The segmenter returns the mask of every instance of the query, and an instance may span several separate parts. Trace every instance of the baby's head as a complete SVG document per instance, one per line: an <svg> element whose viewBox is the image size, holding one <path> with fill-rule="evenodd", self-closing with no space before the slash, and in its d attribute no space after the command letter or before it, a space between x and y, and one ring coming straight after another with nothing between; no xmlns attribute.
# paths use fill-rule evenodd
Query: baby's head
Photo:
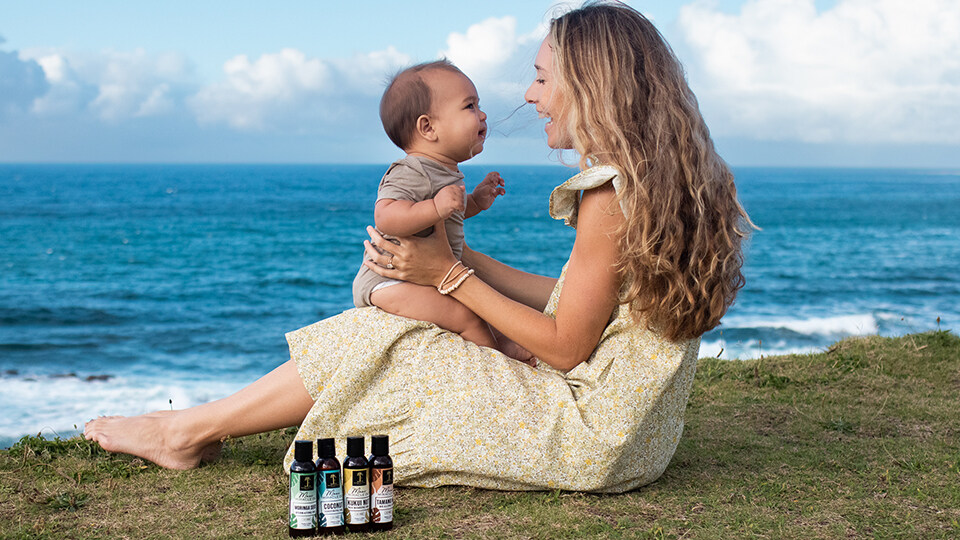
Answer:
<svg viewBox="0 0 960 540"><path fill-rule="evenodd" d="M380 115L383 126L391 141L406 152L437 153L456 162L462 162L481 152L486 134L486 116L480 109L476 88L467 76L446 59L416 65L399 72L389 83L380 102Z"/></svg>

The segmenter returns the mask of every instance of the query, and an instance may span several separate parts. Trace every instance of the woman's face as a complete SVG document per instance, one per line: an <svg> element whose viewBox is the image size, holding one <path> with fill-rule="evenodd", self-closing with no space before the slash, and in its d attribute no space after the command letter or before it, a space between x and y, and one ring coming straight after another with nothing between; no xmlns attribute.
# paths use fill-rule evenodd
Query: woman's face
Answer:
<svg viewBox="0 0 960 540"><path fill-rule="evenodd" d="M556 76L554 72L554 59L553 50L548 36L542 43L535 60L536 78L524 95L525 101L535 106L540 118L548 118L545 128L548 146L555 149L565 149L572 148L572 143L565 129L566 124L561 116L562 100L556 84Z"/></svg>

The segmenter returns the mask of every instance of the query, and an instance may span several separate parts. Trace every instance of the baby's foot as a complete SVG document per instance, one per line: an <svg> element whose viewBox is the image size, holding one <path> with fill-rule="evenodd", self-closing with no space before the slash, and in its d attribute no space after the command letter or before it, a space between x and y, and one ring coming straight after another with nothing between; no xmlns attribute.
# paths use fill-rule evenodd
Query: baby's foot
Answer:
<svg viewBox="0 0 960 540"><path fill-rule="evenodd" d="M501 341L499 349L502 353L514 359L535 367L535 359L532 353L531 353L521 346L511 340L505 339Z"/></svg>

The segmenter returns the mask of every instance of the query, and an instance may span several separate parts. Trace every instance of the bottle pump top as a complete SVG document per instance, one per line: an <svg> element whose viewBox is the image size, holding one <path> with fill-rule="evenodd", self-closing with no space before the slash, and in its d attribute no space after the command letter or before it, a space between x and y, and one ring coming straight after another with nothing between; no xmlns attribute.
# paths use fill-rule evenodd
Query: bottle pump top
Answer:
<svg viewBox="0 0 960 540"><path fill-rule="evenodd" d="M362 457L364 452L364 437L347 437L347 453L348 457Z"/></svg>
<svg viewBox="0 0 960 540"><path fill-rule="evenodd" d="M332 437L318 440L318 457L322 459L333 458L335 457L335 441Z"/></svg>
<svg viewBox="0 0 960 540"><path fill-rule="evenodd" d="M308 461L312 461L313 459L312 453L313 453L312 441L306 440L297 440L295 443L295 460L303 462Z"/></svg>
<svg viewBox="0 0 960 540"><path fill-rule="evenodd" d="M389 440L387 435L374 435L372 438L372 454L375 456L387 456L389 453Z"/></svg>

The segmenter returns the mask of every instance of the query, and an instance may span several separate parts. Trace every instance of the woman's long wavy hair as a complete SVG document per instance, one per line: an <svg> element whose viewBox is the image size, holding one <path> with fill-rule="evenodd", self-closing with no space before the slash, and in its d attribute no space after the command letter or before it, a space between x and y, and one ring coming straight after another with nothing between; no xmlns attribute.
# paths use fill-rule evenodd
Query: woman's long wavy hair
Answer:
<svg viewBox="0 0 960 540"><path fill-rule="evenodd" d="M618 233L619 253L617 268L625 285L621 302L629 303L633 317L672 341L696 337L717 326L743 284L741 243L753 225L737 199L733 175L715 149L681 65L662 36L644 16L624 4L604 2L588 4L552 20L549 37L554 54L560 113L574 149L580 154L580 168L600 164L615 166L625 183L618 196L627 218Z"/></svg>

